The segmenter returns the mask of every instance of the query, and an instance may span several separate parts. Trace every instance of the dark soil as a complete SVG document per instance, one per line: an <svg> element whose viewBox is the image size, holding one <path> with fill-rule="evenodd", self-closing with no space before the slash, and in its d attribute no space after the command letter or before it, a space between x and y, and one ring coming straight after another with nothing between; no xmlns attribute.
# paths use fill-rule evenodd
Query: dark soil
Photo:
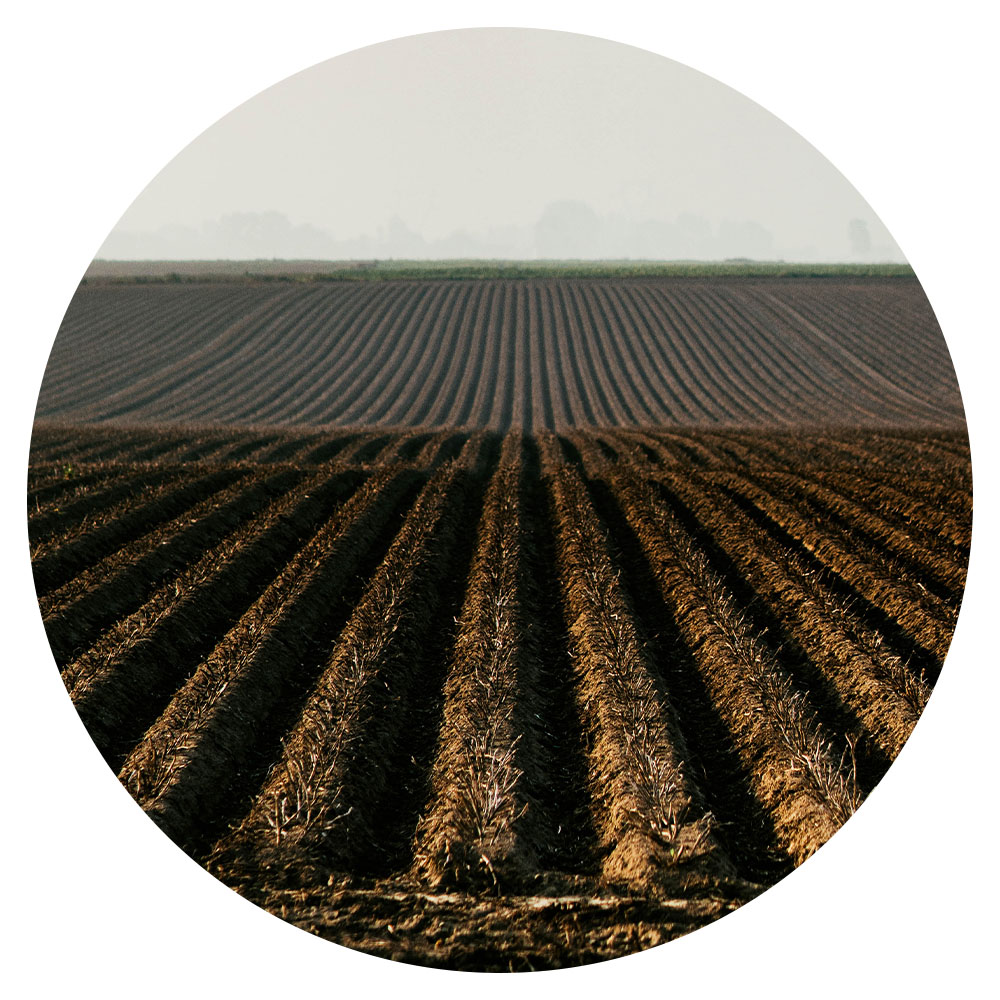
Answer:
<svg viewBox="0 0 1000 1000"><path fill-rule="evenodd" d="M940 672L961 594L970 537L968 444L961 430L670 431L657 428L506 436L479 430L135 428L38 424L33 437L29 514L43 619L70 695L107 761L152 820L212 873L257 904L312 933L386 958L455 970L522 971L580 965L652 947L720 918L778 880L822 845L871 790L904 744ZM587 316L615 317L633 299L579 287L565 302L563 339ZM689 320L710 307L722 322L734 304L689 290L675 303L646 287L633 301L638 314L677 308ZM634 363L607 339L593 342L590 357L629 366L632 389L606 384L586 405L637 408ZM506 293L533 350L548 292ZM792 321L782 303L748 289L747 309ZM538 395L537 370L528 366L544 413L587 386Z"/></svg>

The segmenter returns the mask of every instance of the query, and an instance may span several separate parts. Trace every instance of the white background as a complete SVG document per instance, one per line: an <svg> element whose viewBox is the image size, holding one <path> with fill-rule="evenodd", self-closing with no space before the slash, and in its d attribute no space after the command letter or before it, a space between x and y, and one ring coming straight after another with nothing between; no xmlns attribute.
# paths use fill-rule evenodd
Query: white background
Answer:
<svg viewBox="0 0 1000 1000"><path fill-rule="evenodd" d="M997 279L996 30L983 3L911 4L673 3L556 4L547 2L379 4L180 2L144 5L93 1L79 6L19 4L4 24L4 263L3 607L7 634L2 704L5 965L15 996L194 996L307 997L362 989L425 996L573 989L588 996L643 987L702 996L986 996L995 928L996 868L997 557ZM47 647L31 585L24 520L24 483L31 416L47 353L78 279L104 237L142 187L184 144L239 102L296 70L364 44L425 30L488 25L546 27L595 34L653 49L715 76L775 112L828 156L878 212L920 276L949 342L965 398L972 438L976 489L974 543L967 595L947 667L922 721L890 773L844 830L805 866L743 910L687 938L639 956L553 975L470 977L395 965L316 940L240 900L173 847L137 809L99 757L64 694ZM978 255L957 256L956 246L976 246Z"/></svg>

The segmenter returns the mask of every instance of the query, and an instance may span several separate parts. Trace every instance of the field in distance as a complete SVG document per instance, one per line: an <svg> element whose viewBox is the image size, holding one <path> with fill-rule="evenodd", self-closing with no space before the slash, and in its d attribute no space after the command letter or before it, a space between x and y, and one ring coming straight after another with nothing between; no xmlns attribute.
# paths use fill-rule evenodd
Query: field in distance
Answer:
<svg viewBox="0 0 1000 1000"><path fill-rule="evenodd" d="M83 280L101 282L253 281L258 280L296 281L381 280L388 278L450 278L463 280L537 278L709 277L713 278L742 277L913 278L913 270L906 264L875 263L865 264L831 264L772 262L736 258L723 261L583 260L500 260L476 259L430 260L294 260L272 259L196 261L145 260L141 261L93 260Z"/></svg>
<svg viewBox="0 0 1000 1000"><path fill-rule="evenodd" d="M27 506L35 579L48 637L70 695L98 748L138 803L168 835L226 883L283 918L340 943L388 957L457 969L547 969L622 955L665 941L728 913L812 855L850 816L899 753L938 678L959 610L970 541L972 473L950 363L911 290L856 294L860 312L838 308L835 290L619 288L496 283L479 289L445 282L418 294L412 285L319 285L302 290L209 285L185 322L160 299L119 299L157 330L172 317L176 338L146 334L153 380L129 379L127 351L113 351L71 385L56 345L39 412L69 418L35 424ZM370 415L372 427L320 429L82 425L78 418L187 413L206 392L238 404L224 377L248 343L260 353L279 316L305 347L345 327L334 317L369 316L368 360L387 316L407 315L414 332L436 308L450 318L426 354L402 354L350 413ZM415 420L435 399L483 415L475 390L451 394L447 364L469 322L507 337L488 378L513 379L496 424L529 414L534 433L428 427L405 430L374 426L401 399ZM732 415L799 414L818 399L866 407L883 391L882 429L547 428L550 416L599 413L625 425L633 407L730 406ZM258 394L275 415L283 411L281 365L263 353ZM830 315L847 331L860 314L878 325L885 338L827 342ZM84 337L105 305L86 294L70 310L68 339ZM729 343L725 351L693 338L708 314ZM182 338L204 321L200 353ZM406 395L414 371L431 391ZM781 323L784 336L749 340ZM651 392L654 375L677 390ZM549 342L577 345L551 356Z"/></svg>
<svg viewBox="0 0 1000 1000"><path fill-rule="evenodd" d="M963 427L963 409L948 350L927 300L914 278L833 273L821 277L632 275L569 277L529 268L520 277L461 278L433 275L401 278L399 269L380 272L378 280L255 280L88 282L75 294L52 351L39 396L37 419L62 422L327 427L460 427L533 432L578 427L824 427Z"/></svg>

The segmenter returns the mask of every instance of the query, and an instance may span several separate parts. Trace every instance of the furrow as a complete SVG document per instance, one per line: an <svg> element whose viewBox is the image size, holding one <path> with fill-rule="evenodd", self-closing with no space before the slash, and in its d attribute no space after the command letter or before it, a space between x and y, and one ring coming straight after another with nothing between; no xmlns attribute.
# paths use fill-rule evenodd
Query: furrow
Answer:
<svg viewBox="0 0 1000 1000"><path fill-rule="evenodd" d="M965 585L966 571L964 558L951 558L932 541L922 541L904 528L888 523L867 506L863 509L849 499L804 476L769 472L762 475L763 481L802 497L822 516L837 523L848 535L861 539L870 547L880 551L891 561L901 562L920 585L932 591L936 597L952 608L957 604Z"/></svg>
<svg viewBox="0 0 1000 1000"><path fill-rule="evenodd" d="M684 641L693 654L711 697L721 714L749 774L756 796L772 816L779 842L796 865L816 851L854 813L861 797L848 762L849 744L839 755L822 734L808 699L756 635L750 631L727 588L670 513L642 483L626 473L616 477L615 488L656 577L663 598Z"/></svg>
<svg viewBox="0 0 1000 1000"><path fill-rule="evenodd" d="M32 512L29 508L28 537L35 557L58 546L60 542L88 528L92 530L103 522L113 521L123 511L127 510L157 487L168 487L191 476L181 468L161 469L131 469L119 470L96 481L84 482L74 487L74 497L57 496L49 500L45 507Z"/></svg>
<svg viewBox="0 0 1000 1000"><path fill-rule="evenodd" d="M232 531L259 513L290 489L303 477L297 470L284 470L248 484L241 480L220 493L206 499L178 518L128 544L39 601L48 638L57 662L63 664L90 646L104 630L130 614L145 602L158 587L179 574Z"/></svg>
<svg viewBox="0 0 1000 1000"><path fill-rule="evenodd" d="M294 488L269 512L265 522L248 537L238 536L225 545L225 557L206 565L203 559L186 579L178 600L165 606L157 601L157 616L148 621L141 608L132 624L134 635L117 629L122 644L110 657L103 643L68 665L63 676L78 711L104 757L116 767L198 663L267 586L270 577L285 565L325 516L357 483L356 475L347 474L325 479L318 475Z"/></svg>
<svg viewBox="0 0 1000 1000"><path fill-rule="evenodd" d="M422 685L429 687L427 653L437 637L432 635L453 560L468 513L471 483L467 472L454 463L437 472L424 490L349 619L270 776L240 826L217 847L211 863L218 869L249 867L266 873L268 880L298 882L319 873L377 865L385 853L385 825L375 823L390 796L402 794L392 768L407 725L412 723L412 703ZM191 759L211 768L226 746L220 742Z"/></svg>
<svg viewBox="0 0 1000 1000"><path fill-rule="evenodd" d="M53 537L34 551L32 565L36 589L40 598L64 584L73 577L129 543L135 536L154 529L159 525L178 516L205 498L246 476L247 470L236 468L224 468L215 470L186 470L179 483L175 480L162 487L145 490L138 495L145 501L135 506L128 503L98 513L96 525L81 524L68 531Z"/></svg>
<svg viewBox="0 0 1000 1000"><path fill-rule="evenodd" d="M773 610L808 655L808 663L824 676L891 761L908 738L931 692L925 680L905 665L860 618L826 586L822 577L774 540L730 500L717 491L709 492L690 477L664 472L658 477L695 517L706 534L716 542L734 562L761 602Z"/></svg>
<svg viewBox="0 0 1000 1000"><path fill-rule="evenodd" d="M685 768L686 749L673 707L657 684L632 607L620 582L608 542L576 471L560 462L553 439L543 442L543 475L547 476L557 528L557 559L577 676L577 695L589 737L591 790L595 821L603 849L602 875L613 881L657 884L686 872L731 874L733 870L713 834L714 818L706 811L701 791Z"/></svg>
<svg viewBox="0 0 1000 1000"><path fill-rule="evenodd" d="M443 717L431 776L432 800L418 828L414 854L417 873L432 886L507 887L527 884L538 871L538 845L546 839L536 793L539 786L539 735L535 702L539 680L537 625L529 616L533 608L524 550L523 475L520 434L510 432L505 439L499 466L491 481L479 526L476 550L445 685Z"/></svg>
<svg viewBox="0 0 1000 1000"><path fill-rule="evenodd" d="M317 531L304 541L196 667L121 766L120 778L140 804L169 835L198 854L208 850L214 838L225 835L227 822L239 819L280 750L280 739L294 723L329 650L367 580L396 534L400 512L410 506L421 479L409 470L378 472L340 507L325 516Z"/></svg>
<svg viewBox="0 0 1000 1000"><path fill-rule="evenodd" d="M940 606L902 574L854 552L854 543L829 524L818 524L814 519L805 517L796 506L762 488L746 477L726 472L712 472L711 481L744 498L781 529L795 539L797 545L813 556L892 620L918 645L933 657L935 674L939 671L950 643L954 625L942 612Z"/></svg>

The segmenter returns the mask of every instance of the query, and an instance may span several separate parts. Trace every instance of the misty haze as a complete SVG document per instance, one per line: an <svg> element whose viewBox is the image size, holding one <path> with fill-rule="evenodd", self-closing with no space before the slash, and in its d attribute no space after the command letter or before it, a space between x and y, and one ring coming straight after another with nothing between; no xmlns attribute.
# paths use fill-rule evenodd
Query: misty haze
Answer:
<svg viewBox="0 0 1000 1000"><path fill-rule="evenodd" d="M370 235L342 238L308 223L294 224L277 211L231 213L197 227L169 224L151 232L113 231L101 248L98 260L214 260L271 259L353 260L370 258L427 260L466 259L694 260L701 261L733 259L815 261L826 259L816 246L781 246L770 231L757 222L725 220L715 227L704 217L684 212L671 221L636 221L613 216L600 216L583 201L559 201L548 204L534 226L499 226L479 233L461 229L441 238L425 238L396 215ZM845 222L842 254L827 254L829 260L900 262L903 256L888 234L873 244L864 220Z"/></svg>
<svg viewBox="0 0 1000 1000"><path fill-rule="evenodd" d="M582 965L656 946L726 916L804 863L847 823L905 746L941 674L961 603L971 539L971 461L959 386L932 304L870 206L816 150L766 111L715 81L655 55L594 38L531 30L475 30L410 37L345 55L275 85L209 128L152 180L105 242L66 310L37 399L28 478L28 533L40 612L63 684L96 748L149 820L216 878L265 910L326 939L382 957L449 969L519 971Z"/></svg>
<svg viewBox="0 0 1000 1000"><path fill-rule="evenodd" d="M870 207L833 166L793 130L744 96L683 65L638 49L580 35L512 29L474 29L404 38L343 55L292 76L246 102L203 132L156 176L130 207L96 255L105 259L427 259L431 258L712 260L736 257L762 260L903 262L903 255Z"/></svg>

